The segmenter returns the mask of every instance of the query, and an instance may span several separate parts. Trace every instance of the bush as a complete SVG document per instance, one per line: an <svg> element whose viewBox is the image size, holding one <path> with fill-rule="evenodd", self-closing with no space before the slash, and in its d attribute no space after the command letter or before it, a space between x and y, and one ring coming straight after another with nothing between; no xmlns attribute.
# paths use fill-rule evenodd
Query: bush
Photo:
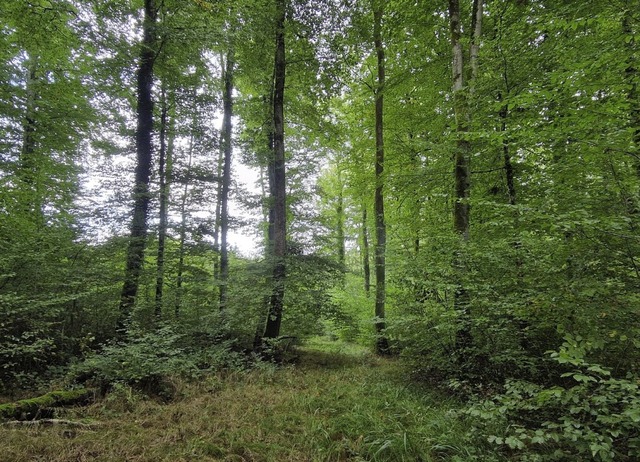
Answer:
<svg viewBox="0 0 640 462"><path fill-rule="evenodd" d="M99 352L92 353L83 361L72 366L68 378L74 382L84 383L98 388L104 393L117 385L127 385L147 394L169 399L173 397L174 391L173 382L168 378L175 377L190 379L198 377L206 370L218 370L225 367L238 368L245 367L248 361L240 354L232 351L232 341L224 340L218 323L215 329L209 328L214 324L203 321L197 328L186 329L182 334L169 327L163 327L153 332L136 334L132 333L128 342L123 344L117 343L107 345Z"/></svg>
<svg viewBox="0 0 640 462"><path fill-rule="evenodd" d="M170 328L162 328L155 332L147 333L133 338L126 344L111 344L104 347L101 352L91 354L83 362L73 365L68 376L75 382L83 382L101 389L103 393L109 390L116 384L126 384L149 394L168 399L172 397L171 389L167 385L166 377L172 376L193 377L199 375L199 370L195 363L185 352L185 348L178 346L184 336L176 333Z"/></svg>
<svg viewBox="0 0 640 462"><path fill-rule="evenodd" d="M559 383L566 382L563 386L543 386L524 381L507 381L504 394L472 406L466 413L474 419L477 427L472 434L490 434L488 441L505 451L519 454L522 460L542 461L583 460L607 461L640 459L640 388L638 378L632 375L622 378L612 377L610 370L599 365L587 362L584 357L588 349L587 342L579 337L568 336L560 351L551 353L551 358L563 365L572 365L572 370L561 375ZM503 429L497 433L496 428Z"/></svg>

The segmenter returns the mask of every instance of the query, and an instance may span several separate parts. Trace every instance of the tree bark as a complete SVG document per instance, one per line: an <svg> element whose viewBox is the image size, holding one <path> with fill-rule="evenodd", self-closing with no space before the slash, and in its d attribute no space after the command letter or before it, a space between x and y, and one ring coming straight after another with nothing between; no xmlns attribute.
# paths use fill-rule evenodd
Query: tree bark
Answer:
<svg viewBox="0 0 640 462"><path fill-rule="evenodd" d="M457 141L454 155L455 163L454 171L455 183L454 230L460 237L463 244L469 240L470 218L470 158L471 144L468 137L472 117L470 96L473 96L475 83L478 72L478 55L481 32L483 0L474 0L472 12L470 50L469 57L470 64L469 81L465 83L465 74L464 57L461 36L461 21L459 0L449 0L449 12L452 53L452 79L453 99ZM459 355L459 360L464 361L465 350L472 345L471 320L468 295L462 281L462 277L465 270L463 259L462 250L456 252L454 264L457 274L457 286L454 299L455 308L459 314L460 326L456 336L456 350Z"/></svg>
<svg viewBox="0 0 640 462"><path fill-rule="evenodd" d="M375 172L376 184L374 201L376 230L375 261L376 290L375 311L376 320L375 325L377 335L376 348L378 354L387 354L389 350L388 340L384 335L385 328L386 276L386 264L385 260L386 246L386 231L383 190L384 182L384 139L383 135L385 70L385 55L381 27L382 29L383 2L374 2L374 43L377 60L377 85L375 93L375 133L376 141Z"/></svg>
<svg viewBox="0 0 640 462"><path fill-rule="evenodd" d="M174 310L175 317L178 318L180 314L183 293L182 292L184 266L186 234L187 222L186 224L187 214L187 209L186 207L188 195L188 183L185 182L183 189L180 210L181 221L180 222L180 234L178 248L178 261L176 281L176 294ZM191 169L195 139L195 135L191 134L188 152L188 157L187 172L191 170Z"/></svg>
<svg viewBox="0 0 640 462"><path fill-rule="evenodd" d="M229 224L228 201L231 179L232 132L233 96L233 91L234 53L232 47L227 54L223 78L224 82L223 107L222 143L224 159L223 164L221 196L220 202L221 206L221 214L220 218L221 232L220 265L220 278L219 307L221 311L226 308L229 267L228 246L227 241Z"/></svg>
<svg viewBox="0 0 640 462"><path fill-rule="evenodd" d="M222 203L222 182L224 158L224 140L222 140L222 148L219 152L216 168L216 174L219 179L217 186L216 197L216 202L213 235L214 239L213 248L214 252L213 269L213 276L215 283L219 288L220 280L220 243L221 225ZM221 53L220 60L224 63L224 59ZM222 129L224 130L224 114L223 117L223 125ZM224 138L224 134L221 134L221 138ZM223 81L224 79L224 70L223 68ZM223 99L224 97L224 89L223 91ZM219 293L218 298L221 297Z"/></svg>
<svg viewBox="0 0 640 462"><path fill-rule="evenodd" d="M162 104L159 136L160 142L160 150L158 164L158 171L160 186L160 199L157 260L155 304L155 314L156 320L160 320L162 316L163 306L164 273L165 251L168 223L168 206L170 189L171 153L168 147L172 144L171 141L167 142L167 136L172 137L172 134L167 135L168 127L169 123L167 94L165 88L162 89Z"/></svg>
<svg viewBox="0 0 640 462"><path fill-rule="evenodd" d="M460 9L459 0L449 0L450 28L452 47L453 96L455 121L457 136L454 158L455 197L454 212L454 229L461 237L463 241L467 241L469 237L469 214L470 210L468 201L470 192L470 161L469 157L470 143L466 136L469 129L470 118L467 95L465 93L464 66L463 49L461 39Z"/></svg>
<svg viewBox="0 0 640 462"><path fill-rule="evenodd" d="M38 57L31 57L27 62L25 82L25 100L24 117L22 123L22 144L20 153L18 177L20 181L20 186L25 194L24 210L31 216L38 227L44 226L44 193L43 176L40 165L42 160L38 158L38 146L36 134L37 126L37 106L38 94L36 88L37 81Z"/></svg>
<svg viewBox="0 0 640 462"><path fill-rule="evenodd" d="M363 262L364 284L364 289L366 297L369 298L370 296L371 280L370 261L369 238L368 240L367 211L366 205L367 204L363 203L362 208L362 258Z"/></svg>
<svg viewBox="0 0 640 462"><path fill-rule="evenodd" d="M343 271L346 265L345 258L345 242L344 223L345 219L344 208L344 195L341 172L339 166L337 172L339 187L336 209L336 240L338 257L338 261Z"/></svg>
<svg viewBox="0 0 640 462"><path fill-rule="evenodd" d="M284 113L285 63L285 32L286 0L276 0L276 42L274 72L273 112L274 140L274 166L273 170L274 186L272 193L273 200L274 222L273 254L274 260L272 287L269 310L263 338L277 338L280 334L285 288L286 266L285 262L286 254L286 188L285 165L284 132Z"/></svg>
<svg viewBox="0 0 640 462"><path fill-rule="evenodd" d="M143 35L137 79L137 114L136 147L137 162L135 172L135 182L133 194L134 202L133 215L130 231L130 237L127 252L125 274L120 303L120 313L116 328L119 336L123 337L127 332L132 309L135 304L144 257L147 233L147 222L150 199L149 194L149 187L152 159L153 102L152 97L153 71L155 52L153 48L155 41L155 27L157 12L153 0L145 0L144 5Z"/></svg>

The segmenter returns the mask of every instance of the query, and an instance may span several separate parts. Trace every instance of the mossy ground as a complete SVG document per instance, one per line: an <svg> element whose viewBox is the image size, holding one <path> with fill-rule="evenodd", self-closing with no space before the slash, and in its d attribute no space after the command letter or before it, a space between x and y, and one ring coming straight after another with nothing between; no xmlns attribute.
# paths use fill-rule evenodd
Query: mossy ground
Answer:
<svg viewBox="0 0 640 462"><path fill-rule="evenodd" d="M407 387L397 364L393 359L378 358L363 349L335 342L317 341L300 349L297 365L277 367L267 366L244 372L220 373L198 383L179 385L179 398L167 404L142 397L127 387L117 388L103 400L90 406L66 410L60 417L81 421L101 423L93 429L37 428L0 428L3 461L264 461L395 461L472 460L460 444L465 428L453 410L459 406L455 401Z"/></svg>

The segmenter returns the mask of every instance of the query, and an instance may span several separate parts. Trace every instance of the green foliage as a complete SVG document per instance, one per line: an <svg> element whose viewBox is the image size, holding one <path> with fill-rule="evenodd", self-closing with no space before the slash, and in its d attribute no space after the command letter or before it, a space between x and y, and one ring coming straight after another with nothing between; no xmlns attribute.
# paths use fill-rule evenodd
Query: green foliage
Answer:
<svg viewBox="0 0 640 462"><path fill-rule="evenodd" d="M577 457L596 461L635 460L640 456L640 389L638 377L631 375L621 378L614 377L609 369L585 359L585 353L591 347L586 343L569 335L559 352L552 352L551 356L558 364L571 366L572 370L563 374L560 379L562 385L546 386L524 381L507 381L503 394L476 404L465 411L478 426L469 434L477 444L478 435L483 435L487 441L505 453L518 454L519 460L541 461L546 460L569 460Z"/></svg>
<svg viewBox="0 0 640 462"><path fill-rule="evenodd" d="M341 283L332 288L330 292L332 305L338 308L326 317L325 326L325 333L347 342L352 342L364 345L372 345L374 341L374 330L372 320L372 300L364 293L361 277L348 272Z"/></svg>
<svg viewBox="0 0 640 462"><path fill-rule="evenodd" d="M343 312L340 306L334 303L331 296L331 290L338 285L342 274L342 268L334 260L314 254L308 255L291 255L288 260L287 275L287 289L285 293L285 302L286 310L283 316L283 332L301 337L322 333L322 326L320 322L323 319L339 318Z"/></svg>
<svg viewBox="0 0 640 462"><path fill-rule="evenodd" d="M225 342L203 329L199 329L180 333L170 327L163 327L154 332L142 333L131 332L128 342L123 344L116 343L105 346L101 351L89 354L83 361L72 366L69 375L69 381L85 383L98 388L105 392L117 384L129 385L141 391L167 399L172 398L172 388L167 379L174 376L186 379L194 379L202 376L203 370L211 368L215 370L225 367L233 366L238 367L241 363L241 359L230 351L230 342Z"/></svg>
<svg viewBox="0 0 640 462"><path fill-rule="evenodd" d="M7 237L3 242L4 253L0 260L0 270L2 274L2 286L0 290L0 314L3 320L0 324L0 390L10 390L16 388L37 388L45 378L49 378L49 367L65 365L70 358L80 354L96 340L101 341L113 334L113 327L109 322L112 316L108 308L114 294L114 265L110 259L113 249L107 247L99 249L72 242L73 236L65 229L50 227L39 230L27 228L21 217L13 217L15 221L3 222L0 226L0 235ZM22 240L11 237L15 230L9 230L3 225L19 224L23 227Z"/></svg>

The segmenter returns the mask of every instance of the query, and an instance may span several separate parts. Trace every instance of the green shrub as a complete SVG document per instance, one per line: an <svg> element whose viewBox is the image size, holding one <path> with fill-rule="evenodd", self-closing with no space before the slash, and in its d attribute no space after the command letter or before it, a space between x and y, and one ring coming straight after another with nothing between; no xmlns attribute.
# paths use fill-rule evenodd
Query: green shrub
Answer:
<svg viewBox="0 0 640 462"><path fill-rule="evenodd" d="M552 359L561 364L571 366L572 370L561 375L559 382L564 385L544 386L524 381L507 381L504 394L472 406L466 413L475 421L477 427L472 434L490 434L487 441L507 452L519 454L522 460L593 460L597 461L640 460L640 389L638 377L630 375L623 378L614 378L609 370L597 364L587 362L584 358L590 347L588 342L581 338L568 335L560 351L551 353Z"/></svg>
<svg viewBox="0 0 640 462"><path fill-rule="evenodd" d="M179 334L168 328L162 328L155 332L147 333L132 338L125 344L111 344L106 346L98 353L93 353L82 362L74 365L70 371L70 377L73 381L82 382L98 387L104 392L112 388L114 384L126 384L150 394L157 395L164 398L170 398L171 390L167 389L165 377L172 376L194 377L199 374L199 370L192 358L186 354L186 349L178 344L183 340L183 335Z"/></svg>
<svg viewBox="0 0 640 462"><path fill-rule="evenodd" d="M219 334L214 333L206 321L200 327L179 332L170 327L163 327L153 332L136 334L132 332L127 343L115 343L104 346L101 351L92 353L81 362L71 366L69 377L73 382L82 382L99 388L104 392L112 388L114 384L126 384L146 393L170 399L172 391L168 377L179 377L189 379L198 377L206 370L217 370L224 367L240 368L246 365L246 359L241 355L232 351L232 343L223 339Z"/></svg>

